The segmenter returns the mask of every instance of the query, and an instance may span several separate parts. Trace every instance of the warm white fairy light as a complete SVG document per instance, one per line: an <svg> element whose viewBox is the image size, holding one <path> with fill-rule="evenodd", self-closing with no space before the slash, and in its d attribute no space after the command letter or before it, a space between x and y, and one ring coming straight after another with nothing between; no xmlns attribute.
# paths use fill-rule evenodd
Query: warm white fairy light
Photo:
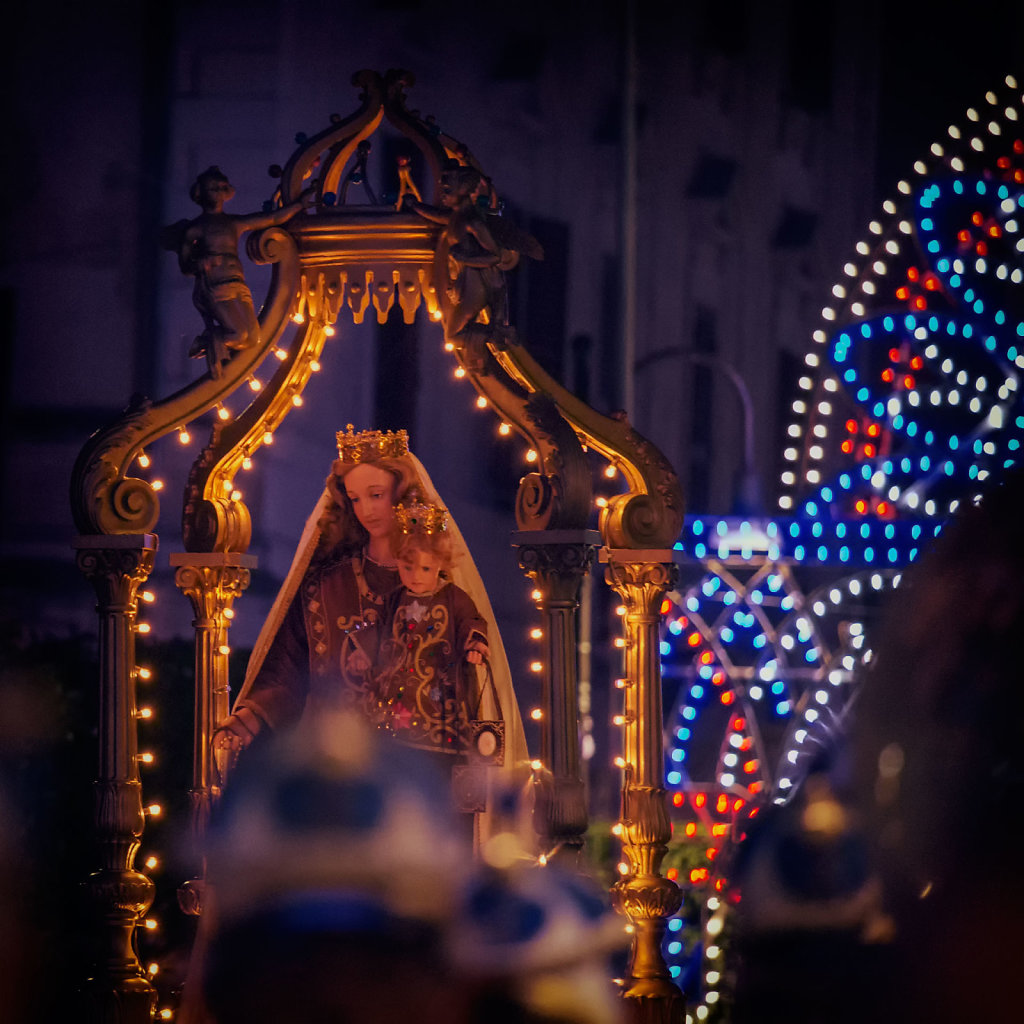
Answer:
<svg viewBox="0 0 1024 1024"><path fill-rule="evenodd" d="M454 373L455 378L459 379L463 379L466 375L466 371L464 367L460 366L455 368Z"/></svg>
<svg viewBox="0 0 1024 1024"><path fill-rule="evenodd" d="M511 428L508 423L502 422L498 428L498 433L502 436L507 436L511 433Z"/></svg>
<svg viewBox="0 0 1024 1024"><path fill-rule="evenodd" d="M262 441L264 445L269 445L273 444L274 439L272 431L266 431L263 435Z"/></svg>
<svg viewBox="0 0 1024 1024"><path fill-rule="evenodd" d="M154 491L159 491L163 489L165 485L163 479L156 479L151 482L151 486Z"/></svg>
<svg viewBox="0 0 1024 1024"><path fill-rule="evenodd" d="M216 408L217 416L222 420L228 420L230 417L230 413L221 403L217 403Z"/></svg>
<svg viewBox="0 0 1024 1024"><path fill-rule="evenodd" d="M247 381L250 389L254 392L259 392L262 387L262 383L259 379L252 375L250 375Z"/></svg>
<svg viewBox="0 0 1024 1024"><path fill-rule="evenodd" d="M291 319L293 323L300 325L305 323L305 317L301 312L297 312L292 315Z"/></svg>
<svg viewBox="0 0 1024 1024"><path fill-rule="evenodd" d="M152 672L149 668L143 667L139 667L136 674L138 678L144 681L149 681L152 677Z"/></svg>
<svg viewBox="0 0 1024 1024"><path fill-rule="evenodd" d="M336 328L332 325L329 324L324 326L324 333L326 337L334 337L336 334Z"/></svg>
<svg viewBox="0 0 1024 1024"><path fill-rule="evenodd" d="M480 394L476 399L476 404L477 408L482 409L486 409L488 405L488 401L486 397Z"/></svg>
<svg viewBox="0 0 1024 1024"><path fill-rule="evenodd" d="M149 467L151 463L151 460L144 450L140 450L137 459L139 466L144 469Z"/></svg>
<svg viewBox="0 0 1024 1024"><path fill-rule="evenodd" d="M178 440L183 445L189 444L191 440L191 435L185 426L180 426L178 433Z"/></svg>
<svg viewBox="0 0 1024 1024"><path fill-rule="evenodd" d="M278 360L283 361L287 358L287 353L285 350L278 347L276 347L272 350L274 355Z"/></svg>
<svg viewBox="0 0 1024 1024"><path fill-rule="evenodd" d="M302 406L303 402L303 398L300 394L296 394L292 396L292 402L293 406L298 407Z"/></svg>
<svg viewBox="0 0 1024 1024"><path fill-rule="evenodd" d="M534 707L530 712L530 716L532 720L537 721L541 721L544 716L543 710L538 707Z"/></svg>

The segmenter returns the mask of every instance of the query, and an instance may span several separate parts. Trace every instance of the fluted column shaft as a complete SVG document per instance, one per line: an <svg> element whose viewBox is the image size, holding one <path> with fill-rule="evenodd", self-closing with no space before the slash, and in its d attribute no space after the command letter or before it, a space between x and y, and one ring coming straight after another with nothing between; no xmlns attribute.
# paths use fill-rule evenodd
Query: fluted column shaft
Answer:
<svg viewBox="0 0 1024 1024"><path fill-rule="evenodd" d="M193 781L190 793L191 831L198 876L185 883L179 891L179 901L185 913L200 914L202 907L202 845L213 802L219 794L221 781L212 760L211 738L216 727L230 712L228 632L234 599L249 586L251 569L257 564L255 556L230 552L200 553L185 552L170 555L170 564L176 568L175 583L190 600L194 612L195 646Z"/></svg>
<svg viewBox="0 0 1024 1024"><path fill-rule="evenodd" d="M157 545L155 534L82 536L75 539L78 566L96 590L99 621L98 770L95 782L94 830L98 868L86 879L85 890L93 921L89 974L83 987L86 1019L104 1024L149 1024L157 994L139 962L134 943L135 924L151 905L156 891L150 878L135 870L134 861L145 827L138 762L135 645L138 586L150 575Z"/></svg>
<svg viewBox="0 0 1024 1024"><path fill-rule="evenodd" d="M535 584L540 596L536 603L543 617L541 756L543 767L537 777L537 798L533 822L543 851L562 860L574 860L582 847L588 820L585 794L580 768L580 751L576 625L582 581L589 570L601 539L595 530L551 531L522 531L513 534L513 544L519 548L519 565Z"/></svg>
<svg viewBox="0 0 1024 1024"><path fill-rule="evenodd" d="M601 555L606 564L606 580L623 601L624 673L620 683L624 699L622 716L624 772L621 827L622 852L629 871L612 889L616 904L634 926L630 968L622 990L633 1021L675 1024L683 1019L685 1007L680 989L673 983L661 950L668 920L680 907L681 894L676 884L660 875L660 867L671 833L664 780L663 718L661 692L659 614L661 601L678 577L671 550L643 551L608 549Z"/></svg>

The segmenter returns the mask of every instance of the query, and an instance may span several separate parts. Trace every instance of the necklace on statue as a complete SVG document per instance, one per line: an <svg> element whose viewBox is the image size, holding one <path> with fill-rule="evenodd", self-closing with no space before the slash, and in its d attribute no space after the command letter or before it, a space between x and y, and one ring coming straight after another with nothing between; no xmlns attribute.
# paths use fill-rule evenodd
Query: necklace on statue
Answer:
<svg viewBox="0 0 1024 1024"><path fill-rule="evenodd" d="M369 555L368 551L365 547L363 550L363 558L382 568L391 569L397 568L397 559L384 560L376 559Z"/></svg>

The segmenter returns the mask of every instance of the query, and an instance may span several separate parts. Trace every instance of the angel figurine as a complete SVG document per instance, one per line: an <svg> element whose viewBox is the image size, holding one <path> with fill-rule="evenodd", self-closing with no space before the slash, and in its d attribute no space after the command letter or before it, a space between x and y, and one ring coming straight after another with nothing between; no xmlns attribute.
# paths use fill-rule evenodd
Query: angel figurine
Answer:
<svg viewBox="0 0 1024 1024"><path fill-rule="evenodd" d="M536 239L498 216L482 211L479 200L491 192L490 184L480 172L471 166L452 164L440 174L441 209L415 200L407 205L427 220L443 225L437 251L437 263L447 268L447 294L450 304L445 331L449 338L467 343L478 342L481 336L492 341L503 342L508 330L508 311L504 272L517 265L521 252L536 259L543 259L543 251Z"/></svg>
<svg viewBox="0 0 1024 1024"><path fill-rule="evenodd" d="M260 343L260 331L251 293L245 281L243 267L239 257L239 241L243 233L284 223L311 203L314 190L308 190L296 201L267 213L232 215L224 212L223 207L235 194L233 186L217 166L211 166L197 176L189 194L203 212L191 221L183 220L164 229L164 248L176 252L182 272L195 278L193 300L204 321L205 329L194 341L189 353L194 359L205 356L211 377L219 377L222 365L234 351L250 348Z"/></svg>

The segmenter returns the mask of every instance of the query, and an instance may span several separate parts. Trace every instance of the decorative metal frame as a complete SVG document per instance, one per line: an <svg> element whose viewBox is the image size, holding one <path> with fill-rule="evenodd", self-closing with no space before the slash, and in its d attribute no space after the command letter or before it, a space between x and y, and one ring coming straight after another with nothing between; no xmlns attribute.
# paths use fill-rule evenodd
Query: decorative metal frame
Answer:
<svg viewBox="0 0 1024 1024"><path fill-rule="evenodd" d="M281 226L255 231L246 240L249 257L274 269L260 319L260 344L233 354L217 376L207 374L165 400L139 402L88 441L75 465L70 496L82 551L146 550L151 565L160 502L150 484L129 472L142 447L190 422L238 391L273 350L281 360L270 380L230 422L217 422L189 475L183 513L184 552L171 555L178 582L196 610L196 751L192 822L199 831L215 792L206 750L214 722L226 709L226 611L248 583L251 515L233 486L235 474L285 418L305 386L330 328L346 305L358 323L372 306L384 323L396 299L408 324L421 304L445 330L446 346L486 403L537 452L537 468L520 482L515 505L521 568L536 582L545 629L543 751L535 825L541 846L569 859L581 848L587 819L579 768L575 624L582 580L602 544L608 583L624 601L625 696L622 841L628 871L614 889L617 904L636 927L632 967L622 989L638 1020L681 1020L683 1004L659 951L667 919L679 905L680 893L658 870L669 835L663 776L661 695L657 628L659 604L676 579L671 550L683 524L683 500L678 477L660 452L621 416L601 416L550 377L504 325L495 303L481 311L469 332L458 327L447 279L448 254L441 227L416 213L386 207L337 204L346 191L345 170L385 120L422 151L439 203L442 175L450 167L470 167L479 172L495 214L498 194L467 147L405 105L412 75L363 71L352 80L361 90L359 110L300 143L283 170L272 205L281 208L313 189L314 207ZM85 571L122 595L100 615L118 620L119 628L101 627L105 704L99 732L101 794L113 786L131 795L114 814L104 800L95 820L98 842L118 855L103 860L102 877L117 884L93 884L99 935L118 934L119 956L95 964L96 986L107 995L99 1020L146 1020L153 992L131 950L131 920L147 900L133 862L142 828L140 785L134 759L116 753L134 742L134 660L130 627L141 569L112 560L104 574L91 553ZM586 528L593 500L586 445L610 461L623 476L629 490L610 500L600 515L599 533ZM290 324L296 324L294 339L284 350L278 345ZM190 891L189 909L201 909L201 886ZM115 1009L128 989L139 990L135 1003ZM140 890L127 902L118 893L131 884Z"/></svg>

